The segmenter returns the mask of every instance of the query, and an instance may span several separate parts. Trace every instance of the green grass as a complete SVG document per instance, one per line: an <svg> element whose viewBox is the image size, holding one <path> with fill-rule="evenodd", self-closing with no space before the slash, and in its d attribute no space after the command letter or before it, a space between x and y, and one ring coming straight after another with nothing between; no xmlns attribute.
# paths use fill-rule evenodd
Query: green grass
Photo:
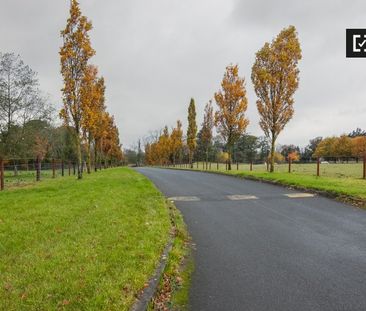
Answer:
<svg viewBox="0 0 366 311"><path fill-rule="evenodd" d="M115 168L92 174L79 181L72 177L51 179L29 187L0 192L0 309L9 311L14 310L128 310L156 267L168 239L171 226L168 208L163 197L147 178L128 168Z"/></svg>
<svg viewBox="0 0 366 311"><path fill-rule="evenodd" d="M361 178L363 175L363 165L361 162L357 163L348 163L338 163L320 164L320 175L323 177L335 177L344 178L342 177ZM307 175L316 176L317 167L316 163L292 163L291 170L293 174ZM275 172L284 173L288 173L288 164L275 164ZM252 166L254 172L266 172L266 164L256 164ZM250 171L250 165L239 163L239 171ZM217 170L217 164L212 162L211 166L211 170ZM221 163L219 165L219 170L225 171L225 164ZM205 168L204 163L198 163L198 168L201 170ZM237 170L237 164L233 162L232 166L232 170L235 171ZM194 169L197 169L197 164L196 162L194 165Z"/></svg>
<svg viewBox="0 0 366 311"><path fill-rule="evenodd" d="M25 171L27 170L19 170L15 175L13 171L8 170L4 172L5 189L22 187L32 185L36 183L36 172L33 170ZM42 170L41 173L41 180L44 181L52 178L52 170ZM56 170L55 174L57 178L62 176L61 175L61 170ZM68 169L65 169L64 174L66 176L68 176ZM72 170L71 173L72 175Z"/></svg>
<svg viewBox="0 0 366 311"><path fill-rule="evenodd" d="M318 190L327 192L337 196L349 196L366 202L366 180L362 180L362 164L358 163L346 164L347 163L329 164L321 164L320 178L316 176L316 164L292 164L292 173L288 173L288 164L275 165L275 173L266 172L264 164L253 166L253 171L250 171L249 165L245 164L239 165L239 171L235 163L232 166L232 171L225 170L225 164L220 164L218 171L216 163L211 163L211 171L242 177L253 178L278 182L285 185L301 187L314 190ZM199 163L198 169L195 163L193 170L205 170L203 163Z"/></svg>

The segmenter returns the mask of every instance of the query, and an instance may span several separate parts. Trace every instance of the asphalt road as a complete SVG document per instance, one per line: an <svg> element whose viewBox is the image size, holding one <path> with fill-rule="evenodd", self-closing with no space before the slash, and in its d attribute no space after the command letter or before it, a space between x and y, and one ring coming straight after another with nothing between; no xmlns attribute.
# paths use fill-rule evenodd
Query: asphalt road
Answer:
<svg viewBox="0 0 366 311"><path fill-rule="evenodd" d="M195 264L190 295L191 310L227 311L234 310L289 310L293 311L310 310L334 311L343 310L366 310L366 211L342 204L323 197L305 197L297 191L292 191L282 187L225 176L204 173L139 167L138 171L149 177L164 194L172 199L183 214L196 247L194 252Z"/></svg>

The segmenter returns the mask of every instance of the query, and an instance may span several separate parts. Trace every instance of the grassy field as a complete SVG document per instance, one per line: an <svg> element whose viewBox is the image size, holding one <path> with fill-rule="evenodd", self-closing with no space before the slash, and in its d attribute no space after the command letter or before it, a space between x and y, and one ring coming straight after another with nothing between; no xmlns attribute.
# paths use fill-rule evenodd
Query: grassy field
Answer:
<svg viewBox="0 0 366 311"><path fill-rule="evenodd" d="M320 175L324 177L335 177L344 178L342 177L361 178L363 175L363 163L338 163L320 164ZM317 167L316 163L310 163L304 164L292 163L291 168L292 173L302 175L311 175L315 176L317 171ZM280 173L288 173L288 164L276 164L275 167L275 172ZM253 166L253 172L266 172L266 164L257 164ZM239 164L239 171L250 171L250 164ZM204 163L200 162L198 165L199 170L205 169ZM217 170L217 164L212 162L211 166L211 170ZM219 170L224 171L225 169L225 164L221 163L219 165ZM237 163L232 164L232 170L235 171L237 170ZM193 169L197 169L197 163L196 162Z"/></svg>
<svg viewBox="0 0 366 311"><path fill-rule="evenodd" d="M211 163L211 171L243 177L249 177L266 180L274 181L285 185L302 187L315 190L319 190L334 194L336 196L349 196L366 201L366 180L362 180L362 164L358 163L348 164L321 164L320 177L316 177L316 164L292 164L292 174L288 173L288 164L276 165L274 173L268 173L264 164L253 166L253 171L250 171L249 165L239 165L239 171L236 165L232 165L232 171L225 170L225 164L220 164L218 171L216 163ZM203 163L198 163L198 168L195 162L193 170L207 170Z"/></svg>
<svg viewBox="0 0 366 311"><path fill-rule="evenodd" d="M14 175L14 171L8 170L6 170L4 174L5 188L15 188L22 187L35 184L36 182L36 172L33 170L25 171L27 170L19 170L16 175L15 173ZM52 178L52 170L42 170L41 173L41 180L47 180ZM57 169L55 173L56 177L61 177L61 170ZM68 176L68 169L65 169L64 174L66 176ZM71 174L73 173L71 169Z"/></svg>
<svg viewBox="0 0 366 311"><path fill-rule="evenodd" d="M0 309L9 311L14 310L128 310L137 295L153 272L169 237L171 226L169 214L164 198L145 177L128 168L115 168L92 174L79 181L72 177L50 179L33 186L0 192Z"/></svg>

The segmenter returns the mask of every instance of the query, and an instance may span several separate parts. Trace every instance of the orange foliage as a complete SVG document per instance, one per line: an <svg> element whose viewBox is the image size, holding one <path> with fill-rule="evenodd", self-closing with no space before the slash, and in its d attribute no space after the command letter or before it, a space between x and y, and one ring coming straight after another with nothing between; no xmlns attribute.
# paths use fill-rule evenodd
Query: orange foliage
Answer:
<svg viewBox="0 0 366 311"><path fill-rule="evenodd" d="M248 104L246 96L245 81L237 75L239 69L237 65L229 65L226 69L221 85L222 89L214 95L219 110L215 114L215 124L219 133L220 133L225 140L228 148L229 158L229 169L231 169L231 155L233 146L240 136L246 129L250 121L245 116Z"/></svg>
<svg viewBox="0 0 366 311"><path fill-rule="evenodd" d="M257 98L257 108L260 115L260 125L266 136L271 139L271 164L270 171L274 172L274 160L275 144L277 137L292 117L294 113L293 105L294 101L293 96L298 87L299 81L299 71L297 67L298 62L301 58L301 50L294 25L282 30L272 43L266 43L256 54L255 62L252 68L252 80Z"/></svg>

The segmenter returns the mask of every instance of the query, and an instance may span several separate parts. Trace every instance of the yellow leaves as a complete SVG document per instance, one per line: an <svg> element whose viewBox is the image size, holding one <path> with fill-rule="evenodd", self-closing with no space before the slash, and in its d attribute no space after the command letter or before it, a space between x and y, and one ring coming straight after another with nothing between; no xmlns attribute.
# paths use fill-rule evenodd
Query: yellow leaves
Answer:
<svg viewBox="0 0 366 311"><path fill-rule="evenodd" d="M257 52L255 62L252 68L252 80L256 94L258 98L257 105L258 111L260 115L260 125L267 136L272 136L271 138L275 140L284 127L292 117L294 112L293 106L293 95L298 87L299 77L299 71L296 66L301 57L301 51L295 27L291 26L281 31L282 32L270 44L266 42L262 49Z"/></svg>
<svg viewBox="0 0 366 311"><path fill-rule="evenodd" d="M183 146L183 137L182 124L180 120L177 121L177 126L173 129L170 138L170 142L171 148L170 148L174 158L175 157L176 157L181 150Z"/></svg>
<svg viewBox="0 0 366 311"><path fill-rule="evenodd" d="M352 152L354 156L361 156L365 155L366 151L366 136L359 136L352 139Z"/></svg>
<svg viewBox="0 0 366 311"><path fill-rule="evenodd" d="M366 136L358 136L353 138L343 135L339 137L328 137L323 139L318 145L312 157L361 157L365 154L366 150Z"/></svg>
<svg viewBox="0 0 366 311"><path fill-rule="evenodd" d="M239 77L238 73L238 65L228 65L226 69L223 80L221 84L222 88L219 92L215 93L214 97L218 107L218 110L215 114L215 124L217 127L218 131L226 141L229 148L230 149L235 142L246 129L250 121L245 116L248 104L246 96L245 81L244 79Z"/></svg>
<svg viewBox="0 0 366 311"><path fill-rule="evenodd" d="M59 115L63 119L66 124L70 124L75 131L75 135L79 138L81 135L81 130L90 143L92 136L98 144L98 148L104 150L107 155L113 155L117 157L122 157L122 153L120 147L118 130L114 123L114 119L105 110L105 87L103 78L98 78L98 71L96 67L89 64L89 60L95 53L90 41L89 32L92 28L92 23L81 13L78 1L72 0L70 10L70 16L67 21L65 29L60 32L63 40L63 45L60 50L61 73L63 77L64 85L62 89L64 106Z"/></svg>

